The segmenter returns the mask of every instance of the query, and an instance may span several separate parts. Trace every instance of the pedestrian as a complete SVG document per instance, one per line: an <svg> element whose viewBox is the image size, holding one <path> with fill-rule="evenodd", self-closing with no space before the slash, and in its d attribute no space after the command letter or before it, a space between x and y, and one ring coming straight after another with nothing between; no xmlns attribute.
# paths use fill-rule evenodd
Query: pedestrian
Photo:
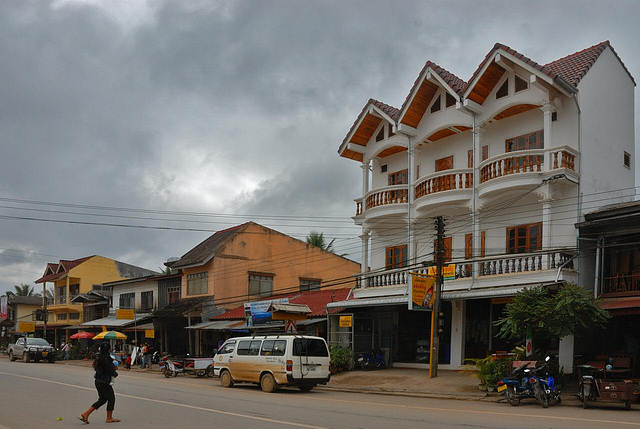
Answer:
<svg viewBox="0 0 640 429"><path fill-rule="evenodd" d="M70 348L70 343L65 343L63 347L62 346L62 350L64 353L64 360L67 361L70 359L70 352L71 346Z"/></svg>
<svg viewBox="0 0 640 429"><path fill-rule="evenodd" d="M127 354L126 356L125 363L125 369L130 370L131 368L131 363L132 359L131 358L131 354Z"/></svg>
<svg viewBox="0 0 640 429"><path fill-rule="evenodd" d="M88 418L92 412L96 410L106 403L107 405L107 414L106 423L113 423L121 421L112 417L115 404L115 394L112 386L115 379L118 375L116 368L117 363L114 363L114 359L110 354L110 344L105 342L100 346L98 355L94 361L93 365L95 372L95 386L99 396L98 400L94 403L83 413L77 418L86 424L90 424Z"/></svg>
<svg viewBox="0 0 640 429"><path fill-rule="evenodd" d="M147 363L148 347L146 343L145 342L142 346L141 351L141 364L140 368L144 369L145 367L146 369Z"/></svg>

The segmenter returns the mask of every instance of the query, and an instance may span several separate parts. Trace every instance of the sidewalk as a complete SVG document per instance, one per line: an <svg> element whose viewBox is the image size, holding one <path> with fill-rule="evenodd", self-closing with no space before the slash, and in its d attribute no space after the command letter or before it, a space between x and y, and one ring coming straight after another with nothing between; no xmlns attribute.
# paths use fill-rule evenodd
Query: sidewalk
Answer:
<svg viewBox="0 0 640 429"><path fill-rule="evenodd" d="M366 371L349 371L332 376L330 383L325 386L318 386L318 389L326 390L378 394L390 394L394 395L454 399L496 401L500 399L498 396L490 395L478 389L479 380L471 375L456 371L440 371L437 378L429 379L428 370L389 368L389 369Z"/></svg>

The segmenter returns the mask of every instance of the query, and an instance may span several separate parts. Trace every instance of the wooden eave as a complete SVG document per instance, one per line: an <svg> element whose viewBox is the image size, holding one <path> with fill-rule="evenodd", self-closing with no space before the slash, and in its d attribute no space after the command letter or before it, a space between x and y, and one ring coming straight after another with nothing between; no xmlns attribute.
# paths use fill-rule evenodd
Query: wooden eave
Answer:
<svg viewBox="0 0 640 429"><path fill-rule="evenodd" d="M491 62L486 67L482 74L480 76L471 87L466 97L478 104L482 105L493 89L500 80L506 70L494 62L492 57Z"/></svg>
<svg viewBox="0 0 640 429"><path fill-rule="evenodd" d="M504 110L495 116L493 119L500 120L534 109L538 108L539 106L531 104L517 104L519 105L512 106Z"/></svg>
<svg viewBox="0 0 640 429"><path fill-rule="evenodd" d="M426 79L423 78L422 82L416 91L406 109L401 115L400 122L414 128L417 128L428 107L439 88L439 86Z"/></svg>

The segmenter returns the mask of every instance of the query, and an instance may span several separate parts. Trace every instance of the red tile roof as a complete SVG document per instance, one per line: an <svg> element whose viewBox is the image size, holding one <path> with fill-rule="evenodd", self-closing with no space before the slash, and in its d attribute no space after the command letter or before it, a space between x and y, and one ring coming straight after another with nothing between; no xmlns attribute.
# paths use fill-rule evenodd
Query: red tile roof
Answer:
<svg viewBox="0 0 640 429"><path fill-rule="evenodd" d="M87 257L81 258L74 260L60 260L59 264L62 264L64 271L44 276L35 281L35 283L41 283L55 280L62 277L66 273L73 268L78 265L93 257L93 255ZM56 272L58 264L52 263L48 263L47 268L51 267Z"/></svg>
<svg viewBox="0 0 640 429"><path fill-rule="evenodd" d="M400 110L394 107L382 102L372 98L370 98L364 106L360 113L350 128L343 141L340 147L338 152L342 154L342 150L346 147L348 140L351 135L356 129L357 125L361 119L366 113L370 105L374 105L380 109L386 114L396 123L400 114Z"/></svg>
<svg viewBox="0 0 640 429"><path fill-rule="evenodd" d="M593 65L605 48L609 47L617 58L635 85L635 80L613 48L608 40L543 65L541 65L506 45L497 42L482 61L469 80L464 89L465 92L478 75L481 70L496 50L501 49L512 55L527 64L554 79L559 77L575 87Z"/></svg>
<svg viewBox="0 0 640 429"><path fill-rule="evenodd" d="M604 50L609 47L621 64L635 85L635 81L632 75L613 48L608 40L595 45L549 63L543 67L551 72L561 76L571 84L577 86L580 81L586 74Z"/></svg>
<svg viewBox="0 0 640 429"><path fill-rule="evenodd" d="M466 82L447 70L432 61L427 61L419 73L400 110L400 112L403 112L407 106L412 95L421 82L421 78L427 69L428 67L437 74L461 97L463 93L466 85Z"/></svg>
<svg viewBox="0 0 640 429"><path fill-rule="evenodd" d="M326 305L331 302L344 301L348 295L350 290L348 287L341 289L327 289L314 291L300 292L294 292L289 294L274 296L256 301L263 301L272 299L289 298L289 303L296 304L303 304L308 305L312 312L307 316L312 317L326 316ZM239 320L245 318L244 307L243 305L220 315L214 317L210 320ZM329 313L340 311L335 309L330 309Z"/></svg>

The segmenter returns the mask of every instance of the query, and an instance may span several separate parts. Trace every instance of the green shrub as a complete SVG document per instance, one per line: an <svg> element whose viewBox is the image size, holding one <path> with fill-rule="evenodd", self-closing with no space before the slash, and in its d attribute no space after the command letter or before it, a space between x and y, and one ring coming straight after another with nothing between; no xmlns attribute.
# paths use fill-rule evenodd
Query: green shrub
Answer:
<svg viewBox="0 0 640 429"><path fill-rule="evenodd" d="M351 358L351 351L343 348L337 345L332 345L330 348L330 363L331 367L336 368L346 368L349 366Z"/></svg>
<svg viewBox="0 0 640 429"><path fill-rule="evenodd" d="M510 359L504 359L496 358L492 356L489 356L483 359L469 359L468 361L474 365L476 369L473 373L480 381L483 386L488 387L495 387L498 381L502 378L507 376L508 374Z"/></svg>

